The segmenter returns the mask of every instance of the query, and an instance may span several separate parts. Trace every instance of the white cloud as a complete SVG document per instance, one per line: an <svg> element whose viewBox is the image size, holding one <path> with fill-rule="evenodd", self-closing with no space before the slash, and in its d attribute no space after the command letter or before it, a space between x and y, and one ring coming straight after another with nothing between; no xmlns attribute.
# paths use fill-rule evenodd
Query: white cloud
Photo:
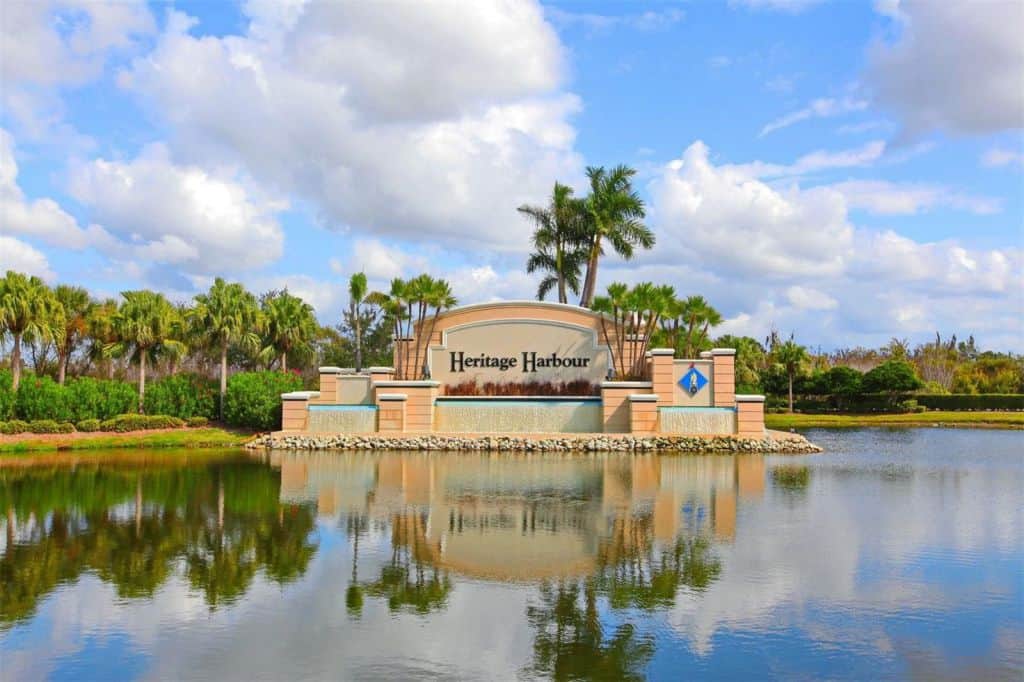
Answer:
<svg viewBox="0 0 1024 682"><path fill-rule="evenodd" d="M1019 166L1024 167L1024 152L1009 149L999 148L991 148L985 152L981 158L981 165L988 167Z"/></svg>
<svg viewBox="0 0 1024 682"><path fill-rule="evenodd" d="M882 158L886 151L885 141L875 140L858 147L836 151L819 150L803 155L791 164L775 164L758 161L728 166L729 169L759 178L776 178L793 177L833 169L863 167L871 166Z"/></svg>
<svg viewBox="0 0 1024 682"><path fill-rule="evenodd" d="M430 270L431 260L421 253L410 253L396 247L387 245L377 239L357 239L352 246L352 253L349 259L347 270L348 274L359 271L364 272L369 280L380 282L382 285L393 278L413 276Z"/></svg>
<svg viewBox="0 0 1024 682"><path fill-rule="evenodd" d="M557 25L561 27L579 26L592 33L604 33L618 27L628 28L640 31L652 31L668 28L684 20L686 15L684 10L674 7L668 8L662 11L647 11L636 14L610 15L567 11L557 7L544 7L544 15Z"/></svg>
<svg viewBox="0 0 1024 682"><path fill-rule="evenodd" d="M227 174L219 175L197 167L173 165L164 146L154 145L144 150L136 159L126 162L97 159L87 163L74 163L70 169L69 192L86 206L120 240L106 246L107 252L116 257L138 259L175 266L180 272L200 274L227 273L255 268L277 260L282 254L284 235L274 216L280 205L257 197L237 179Z"/></svg>
<svg viewBox="0 0 1024 682"><path fill-rule="evenodd" d="M108 244L110 236L100 226L92 225L85 229L81 228L75 218L63 210L58 203L48 198L27 200L17 181L19 170L15 155L14 141L7 131L0 129L0 234L19 234L34 237L55 246L78 250L94 245Z"/></svg>
<svg viewBox="0 0 1024 682"><path fill-rule="evenodd" d="M44 254L30 245L12 237L0 234L0 273L12 270L40 277L50 282L55 279L55 274L50 268L49 262Z"/></svg>
<svg viewBox="0 0 1024 682"><path fill-rule="evenodd" d="M874 180L848 181L834 184L830 187L843 194L851 208L859 208L875 214L890 215L911 215L935 208L942 207L965 211L979 215L993 214L1001 211L1001 201L994 198L973 196L955 191L948 187L923 183L898 183Z"/></svg>
<svg viewBox="0 0 1024 682"><path fill-rule="evenodd" d="M1019 37L1024 21L1024 5L1018 2L932 2L925 0L903 0L889 5L885 12L892 17L900 36L892 43L879 42L870 49L867 82L874 87L877 103L897 114L909 136L917 136L937 129L956 133L979 134L1024 127L1024 42Z"/></svg>
<svg viewBox="0 0 1024 682"><path fill-rule="evenodd" d="M473 3L469 12L463 3L417 4L409 21L392 22L393 6L376 3L310 3L283 18L258 12L245 36L195 38L188 33L190 19L173 12L155 50L122 75L121 84L139 94L157 116L167 119L177 130L172 142L177 155L198 163L239 162L261 183L313 202L327 227L371 233L375 237L430 239L468 251L486 247L522 251L529 227L513 209L548 192L555 177L569 182L581 177L582 160L573 150L575 131L567 120L581 108L577 97L558 91L562 58L560 45L535 3Z"/></svg>
<svg viewBox="0 0 1024 682"><path fill-rule="evenodd" d="M820 118L829 118L866 109L868 105L868 101L849 97L840 99L830 98L820 98L812 101L805 107L782 116L766 124L760 132L758 136L764 136L768 134L803 121Z"/></svg>
<svg viewBox="0 0 1024 682"><path fill-rule="evenodd" d="M824 0L729 0L730 6L741 6L755 10L778 11L796 14L801 12L808 8L821 3Z"/></svg>
<svg viewBox="0 0 1024 682"><path fill-rule="evenodd" d="M803 310L830 310L838 307L838 303L836 299L825 293L812 288L796 285L787 288L785 293L788 300L795 308Z"/></svg>

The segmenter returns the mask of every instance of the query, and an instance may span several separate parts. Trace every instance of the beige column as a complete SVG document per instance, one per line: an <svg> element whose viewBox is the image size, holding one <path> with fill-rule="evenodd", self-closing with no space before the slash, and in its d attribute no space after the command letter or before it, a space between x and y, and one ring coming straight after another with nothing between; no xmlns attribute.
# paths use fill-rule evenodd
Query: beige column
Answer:
<svg viewBox="0 0 1024 682"><path fill-rule="evenodd" d="M669 348L657 348L650 350L652 391L659 396L658 406L668 406L673 404L674 384L674 350Z"/></svg>
<svg viewBox="0 0 1024 682"><path fill-rule="evenodd" d="M735 400L737 412L737 435L745 437L761 437L765 435L764 412L765 397L761 395L736 395Z"/></svg>
<svg viewBox="0 0 1024 682"><path fill-rule="evenodd" d="M712 381L713 385L713 398L715 407L733 407L735 403L735 349L727 348L711 349L711 356L713 363Z"/></svg>
<svg viewBox="0 0 1024 682"><path fill-rule="evenodd" d="M281 427L283 431L302 431L306 429L308 414L308 405L319 397L319 392L313 391L297 391L282 394L282 422Z"/></svg>
<svg viewBox="0 0 1024 682"><path fill-rule="evenodd" d="M382 381L375 384L376 394L389 393L393 390L399 391L407 396L407 401L405 409L405 431L410 432L433 432L434 401L439 392L440 382L434 381Z"/></svg>
<svg viewBox="0 0 1024 682"><path fill-rule="evenodd" d="M655 394L630 394L629 398L630 416L630 433L644 435L656 433L657 427L659 396Z"/></svg>
<svg viewBox="0 0 1024 682"><path fill-rule="evenodd" d="M633 394L652 393L652 382L608 381L602 383L601 388L603 415L603 432L608 433L626 433L630 432L631 418L629 396Z"/></svg>
<svg viewBox="0 0 1024 682"><path fill-rule="evenodd" d="M341 367L325 366L319 368L319 397L312 401L316 403L333 404L337 404L337 376L343 372Z"/></svg>
<svg viewBox="0 0 1024 682"><path fill-rule="evenodd" d="M378 418L377 431L381 433L400 433L405 431L406 421L406 408L408 396L403 393L377 393L376 398L376 404L378 408Z"/></svg>

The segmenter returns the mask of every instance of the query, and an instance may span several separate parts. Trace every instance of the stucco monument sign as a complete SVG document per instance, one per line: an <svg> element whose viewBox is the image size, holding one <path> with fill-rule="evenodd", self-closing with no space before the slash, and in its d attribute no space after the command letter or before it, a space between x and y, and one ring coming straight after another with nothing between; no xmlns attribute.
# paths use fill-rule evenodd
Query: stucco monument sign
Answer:
<svg viewBox="0 0 1024 682"><path fill-rule="evenodd" d="M539 302L509 301L466 306L446 311L414 331L414 338L396 339L394 365L422 379L399 380L393 367L372 367L362 372L334 367L320 368L320 390L284 394L282 427L285 432L340 433L601 433L734 435L757 438L764 435L763 396L736 396L734 389L734 350L713 349L696 358L675 358L673 349L651 348L639 338L615 338L615 327L599 313L575 306ZM624 366L641 368L640 376L624 380L610 375L612 355ZM407 370L425 366L425 372Z"/></svg>

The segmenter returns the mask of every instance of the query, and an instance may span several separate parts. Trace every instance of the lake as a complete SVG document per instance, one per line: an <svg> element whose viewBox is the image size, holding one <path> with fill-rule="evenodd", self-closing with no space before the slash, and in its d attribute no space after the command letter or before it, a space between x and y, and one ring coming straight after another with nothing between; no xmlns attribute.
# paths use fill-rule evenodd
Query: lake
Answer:
<svg viewBox="0 0 1024 682"><path fill-rule="evenodd" d="M1024 672L1024 433L1007 431L937 429L808 431L827 454L807 456L555 455L384 453L109 452L0 459L0 679L23 679L623 679L752 678L813 679L1020 679Z"/></svg>

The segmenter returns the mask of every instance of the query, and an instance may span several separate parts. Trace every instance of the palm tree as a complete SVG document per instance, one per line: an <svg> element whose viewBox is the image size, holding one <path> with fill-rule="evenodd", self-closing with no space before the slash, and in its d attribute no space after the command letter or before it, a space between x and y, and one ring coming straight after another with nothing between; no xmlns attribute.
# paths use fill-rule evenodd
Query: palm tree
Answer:
<svg viewBox="0 0 1024 682"><path fill-rule="evenodd" d="M113 317L112 326L119 340L105 348L107 356L131 353L137 360L139 365L138 388L140 413L144 408L144 402L147 360L156 359L162 350L180 351L181 342L173 338L176 313L174 306L161 294L146 290L121 292L124 300Z"/></svg>
<svg viewBox="0 0 1024 682"><path fill-rule="evenodd" d="M363 318L362 305L373 304L369 297L367 276L362 272L352 274L349 281L349 293L350 297L349 308L349 314L354 336L355 356L355 369L358 373L362 368L362 349L363 331L362 326Z"/></svg>
<svg viewBox="0 0 1024 682"><path fill-rule="evenodd" d="M192 311L192 321L210 346L220 351L220 415L223 419L224 400L226 395L227 374L228 370L227 356L229 348L234 344L250 347L258 347L260 319L259 309L255 297L239 283L228 283L218 277L207 293L194 296L195 306Z"/></svg>
<svg viewBox="0 0 1024 682"><path fill-rule="evenodd" d="M85 288L59 284L53 292L63 311L63 327L57 331L55 339L58 353L58 384L64 384L70 357L84 339L87 329L87 323L94 304Z"/></svg>
<svg viewBox="0 0 1024 682"><path fill-rule="evenodd" d="M93 306L86 320L86 324L89 343L87 354L93 362L97 363L105 362L107 378L112 380L114 373L114 366L111 356L104 350L117 342L117 334L113 325L113 321L118 309L118 305L116 299L106 299L100 303Z"/></svg>
<svg viewBox="0 0 1024 682"><path fill-rule="evenodd" d="M588 252L584 245L585 227L587 217L585 202L574 197L572 188L555 182L550 202L547 207L522 205L517 210L532 219L536 226L531 240L536 251L529 256L526 269L531 274L538 271L547 273L538 288L537 298L542 301L552 288L557 288L558 303L568 303L567 289L579 294L581 268L587 260Z"/></svg>
<svg viewBox="0 0 1024 682"><path fill-rule="evenodd" d="M197 343L198 331L193 325L191 319L191 307L186 303L179 303L174 306L175 312L172 323L172 330L171 337L180 343L166 349L169 361L169 366L168 370L170 375L176 375L182 358L187 358L191 350Z"/></svg>
<svg viewBox="0 0 1024 682"><path fill-rule="evenodd" d="M442 279L433 280L426 293L427 304L433 308L433 315L431 319L430 328L424 339L424 366L426 362L426 354L429 350L429 343L433 336L437 321L442 310L446 310L456 305L457 301L453 294L449 283ZM422 325L419 329L422 334ZM425 371L422 376L427 376Z"/></svg>
<svg viewBox="0 0 1024 682"><path fill-rule="evenodd" d="M581 305L587 307L591 305L595 294L599 259L604 253L604 242L610 243L615 252L627 260L633 257L635 247L639 246L648 249L654 246L655 238L653 232L643 224L642 220L645 216L644 203L632 188L631 179L637 171L620 164L609 171L602 167L587 167L587 174L590 181L590 193L585 201L588 218L586 222L586 244L588 252L588 260Z"/></svg>
<svg viewBox="0 0 1024 682"><path fill-rule="evenodd" d="M22 365L22 342L26 337L45 341L57 338L57 330L63 328L63 310L52 292L43 280L35 276L29 276L13 271L7 271L5 277L0 280L0 334L8 333L12 336L13 342L11 356L12 382L12 390L16 391L20 384Z"/></svg>
<svg viewBox="0 0 1024 682"><path fill-rule="evenodd" d="M292 295L285 290L264 300L262 307L263 313L265 346L262 354L280 358L281 371L287 371L287 358L290 353L307 355L312 352L312 341L316 336L319 329L312 306L296 296Z"/></svg>
<svg viewBox="0 0 1024 682"><path fill-rule="evenodd" d="M798 344L791 338L783 343L776 345L772 352L775 361L784 367L788 377L788 412L793 413L793 387L794 377L801 367L809 358L806 348Z"/></svg>
<svg viewBox="0 0 1024 682"><path fill-rule="evenodd" d="M388 292L373 292L367 297L371 302L381 308L386 316L391 320L395 347L395 379L405 379L405 374L404 358L407 353L407 347L403 339L407 338L409 334L404 328L403 322L410 319L406 304L408 284L400 278L393 278Z"/></svg>
<svg viewBox="0 0 1024 682"><path fill-rule="evenodd" d="M683 350L683 357L693 358L707 341L709 329L722 323L722 315L706 301L703 296L691 296L683 300L678 312L686 328Z"/></svg>

